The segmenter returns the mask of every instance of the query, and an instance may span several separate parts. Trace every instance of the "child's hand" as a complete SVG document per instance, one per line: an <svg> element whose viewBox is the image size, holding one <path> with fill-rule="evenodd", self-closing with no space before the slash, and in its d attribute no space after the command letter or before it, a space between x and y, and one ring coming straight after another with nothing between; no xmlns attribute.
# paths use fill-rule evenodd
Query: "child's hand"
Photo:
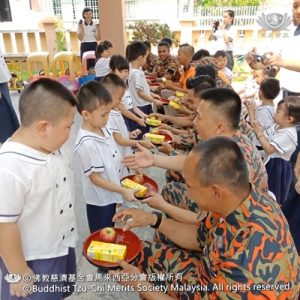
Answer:
<svg viewBox="0 0 300 300"><path fill-rule="evenodd" d="M124 199L128 201L136 201L137 199L135 197L135 193L138 192L134 189L132 189L122 188L122 192L121 193Z"/></svg>
<svg viewBox="0 0 300 300"><path fill-rule="evenodd" d="M150 149L155 148L155 144L154 146L149 140L140 140L139 143L144 147L148 149Z"/></svg>
<svg viewBox="0 0 300 300"><path fill-rule="evenodd" d="M22 280L20 282L16 283L11 283L10 286L10 294L11 296L22 297L27 298L28 295L32 294L33 279L34 275L33 271L27 266L25 270L25 272L20 272L19 275L28 275L28 278L31 277L31 278L30 282Z"/></svg>
<svg viewBox="0 0 300 300"><path fill-rule="evenodd" d="M129 133L129 137L133 139L137 138L141 133L141 130L137 129Z"/></svg>
<svg viewBox="0 0 300 300"><path fill-rule="evenodd" d="M244 101L245 106L250 114L251 113L253 112L254 113L257 107L256 108L256 104L254 100L252 100L248 99Z"/></svg>
<svg viewBox="0 0 300 300"><path fill-rule="evenodd" d="M153 97L153 103L157 106L162 106L163 105L162 101L158 100L159 99L154 99Z"/></svg>
<svg viewBox="0 0 300 300"><path fill-rule="evenodd" d="M251 125L253 129L257 136L258 137L264 134L264 131L261 125L256 121L255 121L251 123Z"/></svg>
<svg viewBox="0 0 300 300"><path fill-rule="evenodd" d="M145 120L143 118L139 118L137 122L140 126L145 127L146 127Z"/></svg>

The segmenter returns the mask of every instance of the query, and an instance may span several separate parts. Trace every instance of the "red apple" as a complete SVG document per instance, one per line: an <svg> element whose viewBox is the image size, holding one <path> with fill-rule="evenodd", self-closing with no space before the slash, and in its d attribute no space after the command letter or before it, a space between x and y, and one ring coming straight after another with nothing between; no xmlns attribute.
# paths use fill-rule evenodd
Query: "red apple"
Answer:
<svg viewBox="0 0 300 300"><path fill-rule="evenodd" d="M144 176L141 174L136 174L138 175L134 175L132 178L133 181L137 183L142 184L145 182Z"/></svg>
<svg viewBox="0 0 300 300"><path fill-rule="evenodd" d="M100 239L102 242L113 243L115 242L117 237L117 233L114 229L110 227L102 228L99 234Z"/></svg>

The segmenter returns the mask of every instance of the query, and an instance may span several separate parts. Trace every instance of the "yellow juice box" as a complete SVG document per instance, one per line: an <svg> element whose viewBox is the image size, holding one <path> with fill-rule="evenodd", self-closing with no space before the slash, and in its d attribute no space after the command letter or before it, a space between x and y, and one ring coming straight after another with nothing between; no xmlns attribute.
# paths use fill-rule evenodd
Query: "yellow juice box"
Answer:
<svg viewBox="0 0 300 300"><path fill-rule="evenodd" d="M146 118L146 124L153 126L159 126L161 123L161 121L156 119Z"/></svg>
<svg viewBox="0 0 300 300"><path fill-rule="evenodd" d="M182 92L176 91L175 94L177 97L183 97L186 95Z"/></svg>
<svg viewBox="0 0 300 300"><path fill-rule="evenodd" d="M137 191L135 194L137 197L141 197L145 196L148 192L148 188L128 178L125 178L125 179L121 181L121 185L126 188L138 190Z"/></svg>
<svg viewBox="0 0 300 300"><path fill-rule="evenodd" d="M146 133L145 136L145 138L149 140L154 143L158 144L162 142L164 142L165 138L165 136L163 135L156 134L150 133Z"/></svg>
<svg viewBox="0 0 300 300"><path fill-rule="evenodd" d="M181 106L179 103L174 100L171 100L168 105L173 108L175 109L179 109Z"/></svg>
<svg viewBox="0 0 300 300"><path fill-rule="evenodd" d="M97 241L92 241L87 250L87 256L92 259L115 263L119 261L124 259L126 255L127 249L126 245L122 245Z"/></svg>

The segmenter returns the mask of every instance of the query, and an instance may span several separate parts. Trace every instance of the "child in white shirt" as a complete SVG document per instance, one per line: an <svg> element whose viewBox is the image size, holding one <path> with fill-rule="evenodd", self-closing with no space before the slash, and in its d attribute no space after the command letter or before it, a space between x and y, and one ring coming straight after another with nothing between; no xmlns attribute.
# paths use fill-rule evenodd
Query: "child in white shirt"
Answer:
<svg viewBox="0 0 300 300"><path fill-rule="evenodd" d="M83 121L82 127L79 131L76 141L75 152L78 156L81 167L83 187L83 192L87 208L87 215L90 231L93 232L105 227L113 227L112 218L115 213L117 203L122 203L124 199L129 201L135 199L133 190L122 188L120 182L122 171L121 154L115 142L112 134L106 126L112 106L112 97L105 87L101 84L95 81L91 81L81 87L77 95L79 103L77 107L82 117Z"/></svg>
<svg viewBox="0 0 300 300"><path fill-rule="evenodd" d="M274 116L275 124L264 132L263 128L256 122L252 125L259 141L263 149L268 155L268 160L266 164L266 168L268 175L268 181L269 189L276 197L277 201L281 204L286 200L292 178L292 170L289 159L295 150L297 145L297 133L295 125L300 121L300 103L297 97L290 96L279 102Z"/></svg>
<svg viewBox="0 0 300 300"><path fill-rule="evenodd" d="M110 68L113 73L117 75L122 79L123 79L126 84L126 88L120 104L119 103L118 108L122 114L124 118L128 131L132 131L136 129L140 126L145 127L145 120L148 116L140 110L137 106L134 106L131 98L127 84L129 72L129 64L125 57L118 55L113 55L110 60Z"/></svg>
<svg viewBox="0 0 300 300"><path fill-rule="evenodd" d="M77 232L74 211L74 189L70 155L62 147L68 138L74 119L77 101L70 91L56 81L46 78L32 82L21 94L19 103L21 126L10 139L3 144L0 150L0 262L2 274L1 299L32 299L46 300L50 298L54 300L60 300L70 295L74 289L74 282L69 278L76 275L76 267L75 248L77 237ZM20 276L20 280L14 283L3 278L13 274ZM49 281L38 281L33 283L34 274L46 276ZM63 274L67 277L65 282L60 282L54 279ZM33 284L37 287L37 292L31 293ZM25 281L21 277L26 275L29 281ZM50 297L48 292L49 288L53 289Z"/></svg>
<svg viewBox="0 0 300 300"><path fill-rule="evenodd" d="M96 76L95 80L99 81L106 75L110 72L109 61L110 63L111 48L107 41L105 42L100 42L97 47L95 53L96 59L95 72Z"/></svg>
<svg viewBox="0 0 300 300"><path fill-rule="evenodd" d="M278 95L280 91L280 84L278 80L274 78L267 78L262 81L259 90L259 98L262 104L257 107L254 100L251 101L247 100L244 103L248 111L249 115L249 121L250 125L256 121L261 125L264 130L268 129L275 124L274 118L275 110L274 100ZM247 134L253 141L262 156L263 161L266 155L262 148L253 131L252 130L252 134ZM249 127L250 131L252 129Z"/></svg>

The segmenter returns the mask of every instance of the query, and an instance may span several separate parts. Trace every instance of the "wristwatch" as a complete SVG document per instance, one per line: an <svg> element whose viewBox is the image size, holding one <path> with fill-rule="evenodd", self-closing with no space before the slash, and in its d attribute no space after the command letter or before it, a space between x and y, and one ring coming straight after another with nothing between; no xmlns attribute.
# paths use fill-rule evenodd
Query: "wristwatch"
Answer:
<svg viewBox="0 0 300 300"><path fill-rule="evenodd" d="M158 229L162 221L162 213L156 211L152 211L152 215L153 214L157 216L157 220L155 224L154 225L150 225L151 228Z"/></svg>

